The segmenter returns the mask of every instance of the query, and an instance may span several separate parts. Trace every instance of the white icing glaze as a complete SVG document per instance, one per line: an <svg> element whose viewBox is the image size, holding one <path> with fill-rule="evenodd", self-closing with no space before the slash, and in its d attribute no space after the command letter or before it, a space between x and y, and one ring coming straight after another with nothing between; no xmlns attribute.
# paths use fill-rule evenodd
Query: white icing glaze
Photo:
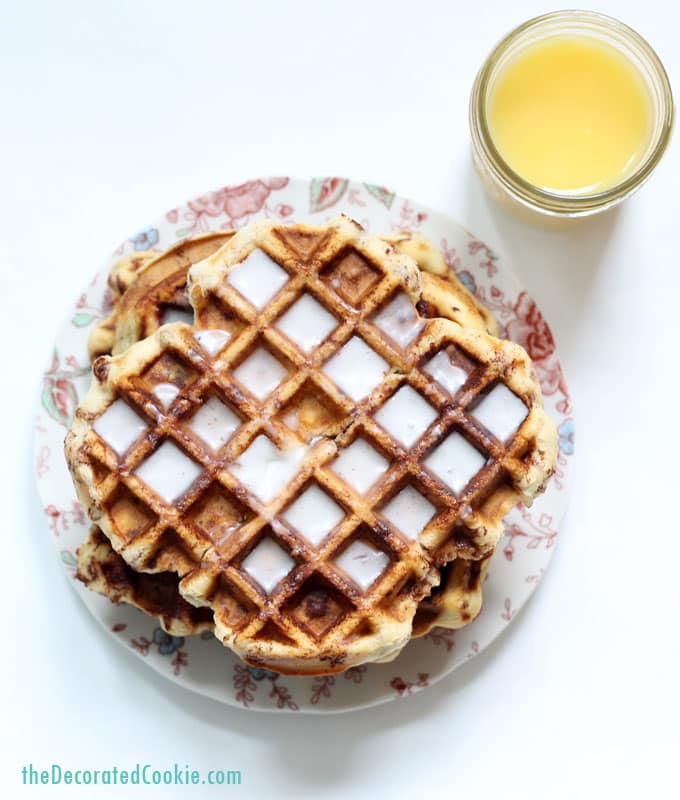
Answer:
<svg viewBox="0 0 680 800"><path fill-rule="evenodd" d="M503 384L498 384L482 400L471 413L486 429L502 442L507 441L517 430L528 414L528 410L523 401L518 397Z"/></svg>
<svg viewBox="0 0 680 800"><path fill-rule="evenodd" d="M286 426L287 426L292 430L297 431L300 425L299 412L298 408L292 408L284 414L282 419Z"/></svg>
<svg viewBox="0 0 680 800"><path fill-rule="evenodd" d="M216 397L211 397L198 411L191 419L186 426L202 440L210 448L215 451L222 447L241 423L240 419L235 413Z"/></svg>
<svg viewBox="0 0 680 800"><path fill-rule="evenodd" d="M413 304L404 292L396 295L392 301L375 316L374 323L397 343L402 349L406 349L422 330L424 326L424 322L419 316Z"/></svg>
<svg viewBox="0 0 680 800"><path fill-rule="evenodd" d="M337 325L336 318L309 294L305 294L290 307L279 319L276 324L279 329L306 352L310 352L324 340L334 329Z"/></svg>
<svg viewBox="0 0 680 800"><path fill-rule="evenodd" d="M400 443L407 448L412 447L438 415L436 410L416 391L410 385L403 385L375 414L375 420Z"/></svg>
<svg viewBox="0 0 680 800"><path fill-rule="evenodd" d="M382 380L385 374L389 369L389 365L359 337L354 336L324 365L323 370L336 384L342 391L356 401L360 400L371 392Z"/></svg>
<svg viewBox="0 0 680 800"><path fill-rule="evenodd" d="M353 581L364 591L376 580L389 564L389 558L384 552L361 540L357 540L344 550L335 561L336 565Z"/></svg>
<svg viewBox="0 0 680 800"><path fill-rule="evenodd" d="M210 535L212 540L216 545L220 546L225 543L230 536L240 530L243 525L243 520L239 520L235 521L217 523L210 531Z"/></svg>
<svg viewBox="0 0 680 800"><path fill-rule="evenodd" d="M270 594L277 585L295 566L295 562L286 551L281 548L272 538L265 538L256 545L242 563L242 569L263 588L266 594Z"/></svg>
<svg viewBox="0 0 680 800"><path fill-rule="evenodd" d="M161 323L162 325L180 322L191 325L194 323L194 313L189 309L184 309L173 306L165 306L162 311L162 316Z"/></svg>
<svg viewBox="0 0 680 800"><path fill-rule="evenodd" d="M380 513L395 527L411 540L415 540L426 526L436 511L436 507L411 485L407 486L385 505Z"/></svg>
<svg viewBox="0 0 680 800"><path fill-rule="evenodd" d="M474 476L484 465L487 459L475 448L459 433L454 432L443 441L428 457L425 461L425 466L429 469L457 494L461 492Z"/></svg>
<svg viewBox="0 0 680 800"><path fill-rule="evenodd" d="M365 494L377 481L387 469L389 465L386 459L381 455L364 439L358 437L348 448L344 449L333 463L330 468L361 495Z"/></svg>
<svg viewBox="0 0 680 800"><path fill-rule="evenodd" d="M195 330L194 337L206 353L213 357L216 356L229 340L232 336L229 332L219 329L208 329L204 330Z"/></svg>
<svg viewBox="0 0 680 800"><path fill-rule="evenodd" d="M258 309L263 308L266 304L289 280L288 274L265 253L260 249L255 249L248 255L244 261L234 267L227 276L227 281L233 286L254 306Z"/></svg>
<svg viewBox="0 0 680 800"><path fill-rule="evenodd" d="M462 368L452 363L446 351L442 350L437 353L431 360L424 365L423 369L448 391L453 396L462 387L467 379L468 375Z"/></svg>
<svg viewBox="0 0 680 800"><path fill-rule="evenodd" d="M267 350L263 348L257 348L233 373L238 381L261 401L270 394L287 374L286 368Z"/></svg>
<svg viewBox="0 0 680 800"><path fill-rule="evenodd" d="M308 451L303 445L286 451L279 450L265 435L259 435L229 468L233 475L259 499L264 503L269 503L292 479L299 470Z"/></svg>
<svg viewBox="0 0 680 800"><path fill-rule="evenodd" d="M137 468L135 475L141 480L167 504L171 505L187 491L195 480L203 472L202 467L191 459L174 444L167 439Z"/></svg>
<svg viewBox="0 0 680 800"><path fill-rule="evenodd" d="M107 409L93 424L93 428L97 433L119 457L123 456L131 446L148 428L148 424L121 399L117 399Z"/></svg>
<svg viewBox="0 0 680 800"><path fill-rule="evenodd" d="M325 537L345 516L345 511L316 484L312 484L305 492L286 509L281 516L287 522L313 545L318 545Z"/></svg>
<svg viewBox="0 0 680 800"><path fill-rule="evenodd" d="M168 409L179 393L179 388L175 385L171 383L160 383L155 386L152 392L154 396L158 399L164 409Z"/></svg>

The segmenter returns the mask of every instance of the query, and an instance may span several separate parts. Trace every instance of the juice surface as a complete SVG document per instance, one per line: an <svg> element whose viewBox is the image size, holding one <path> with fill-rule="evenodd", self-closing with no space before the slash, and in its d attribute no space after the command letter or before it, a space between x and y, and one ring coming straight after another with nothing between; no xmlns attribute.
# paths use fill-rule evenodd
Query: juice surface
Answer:
<svg viewBox="0 0 680 800"><path fill-rule="evenodd" d="M650 94L638 69L613 47L586 36L554 36L528 47L503 68L490 90L487 111L491 136L501 156L512 169L529 182L544 189L565 193L584 194L605 190L629 175L639 163L651 135L652 121L652 104Z"/></svg>

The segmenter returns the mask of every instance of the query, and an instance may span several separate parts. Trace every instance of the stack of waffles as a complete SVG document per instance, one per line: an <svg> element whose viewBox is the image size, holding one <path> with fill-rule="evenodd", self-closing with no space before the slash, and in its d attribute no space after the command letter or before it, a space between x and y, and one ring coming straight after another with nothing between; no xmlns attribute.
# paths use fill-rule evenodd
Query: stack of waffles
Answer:
<svg viewBox="0 0 680 800"><path fill-rule="evenodd" d="M435 626L462 628L480 612L486 567L501 536L503 518L519 501L528 504L544 489L556 462L556 431L545 412L532 363L522 347L499 338L496 321L449 271L440 253L421 237L410 235L372 236L345 216L321 226L258 221L236 232L212 233L184 241L164 253L139 253L116 264L109 277L114 311L91 335L94 380L66 438L66 454L76 490L94 525L78 553L79 579L114 602L127 602L158 618L165 631L180 636L208 630L250 664L289 674L330 674L359 664L393 659L413 636L421 636Z"/></svg>

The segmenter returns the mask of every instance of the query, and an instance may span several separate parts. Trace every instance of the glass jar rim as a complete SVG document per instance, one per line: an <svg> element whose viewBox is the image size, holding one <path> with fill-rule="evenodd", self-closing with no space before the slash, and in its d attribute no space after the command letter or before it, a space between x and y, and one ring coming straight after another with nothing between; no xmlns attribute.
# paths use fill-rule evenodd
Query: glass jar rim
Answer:
<svg viewBox="0 0 680 800"><path fill-rule="evenodd" d="M661 60L648 42L632 28L615 18L596 12L576 10L561 10L534 17L513 29L494 47L477 74L470 97L469 120L474 145L485 155L486 165L509 192L521 203L544 213L571 216L586 215L612 206L629 195L645 182L660 161L669 143L674 123L674 103L669 79ZM647 158L626 178L603 191L577 195L546 190L528 181L512 169L495 146L487 121L486 102L492 70L517 39L526 33L553 22L584 23L599 26L602 31L617 33L632 48L643 55L659 83L662 99L662 124ZM546 37L560 34L552 30Z"/></svg>

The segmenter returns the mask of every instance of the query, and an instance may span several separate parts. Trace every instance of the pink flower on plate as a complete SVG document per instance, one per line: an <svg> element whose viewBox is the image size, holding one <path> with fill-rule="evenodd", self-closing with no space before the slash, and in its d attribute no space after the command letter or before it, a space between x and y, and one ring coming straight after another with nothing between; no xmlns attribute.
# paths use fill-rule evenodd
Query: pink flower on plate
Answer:
<svg viewBox="0 0 680 800"><path fill-rule="evenodd" d="M189 207L197 216L204 215L215 217L219 216L223 212L224 206L224 194L225 190L219 190L199 196L187 202Z"/></svg>
<svg viewBox="0 0 680 800"><path fill-rule="evenodd" d="M188 206L197 216L204 215L216 217L224 213L232 220L237 220L261 210L265 203L271 191L283 188L288 184L288 178L282 177L251 181L235 186L227 187L211 192L189 201Z"/></svg>
<svg viewBox="0 0 680 800"><path fill-rule="evenodd" d="M287 204L280 204L276 206L275 211L281 218L285 218L290 216L294 211L293 207Z"/></svg>
<svg viewBox="0 0 680 800"><path fill-rule="evenodd" d="M271 189L262 181L253 181L241 185L224 190L224 209L228 216L233 219L238 219L258 211L263 207Z"/></svg>
<svg viewBox="0 0 680 800"><path fill-rule="evenodd" d="M519 297L515 306L516 320L512 320L508 325L508 332L513 340L523 345L533 360L545 359L554 353L555 349L554 341L550 330L536 304L526 292L522 292Z"/></svg>
<svg viewBox="0 0 680 800"><path fill-rule="evenodd" d="M551 331L536 304L526 292L521 292L514 309L517 318L511 320L506 327L506 331L508 338L522 345L527 351L534 363L543 392L547 395L555 394L558 390L568 397L568 391L555 349L555 344Z"/></svg>
<svg viewBox="0 0 680 800"><path fill-rule="evenodd" d="M36 459L36 474L38 478L41 478L49 472L50 468L50 448L46 445L41 448Z"/></svg>

